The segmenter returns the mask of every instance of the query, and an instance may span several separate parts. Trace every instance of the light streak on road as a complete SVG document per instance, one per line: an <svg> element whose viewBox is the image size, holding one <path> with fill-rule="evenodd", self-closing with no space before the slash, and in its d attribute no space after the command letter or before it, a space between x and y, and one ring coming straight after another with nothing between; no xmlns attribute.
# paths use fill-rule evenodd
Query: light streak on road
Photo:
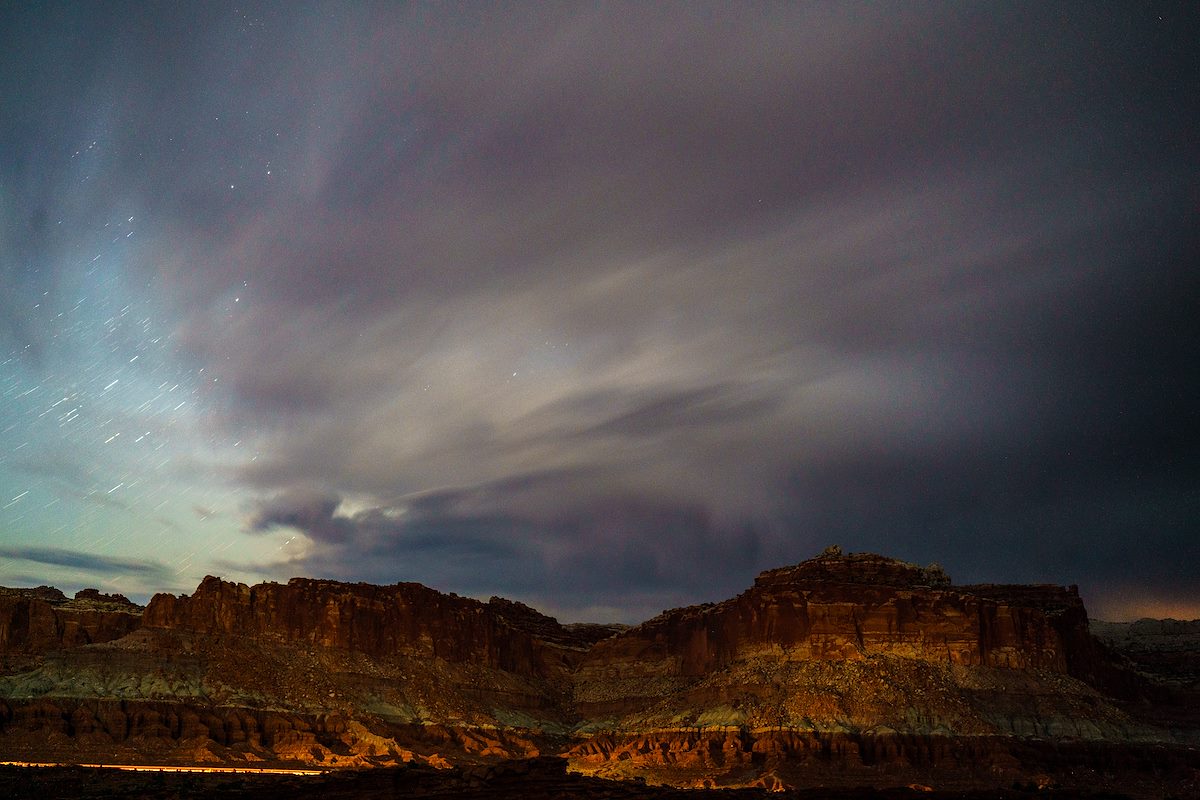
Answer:
<svg viewBox="0 0 1200 800"><path fill-rule="evenodd" d="M62 768L66 767L108 769L141 772L227 773L311 776L323 775L325 771L288 768L269 768L230 766L189 766L155 765L96 764L82 763L52 763L9 761L0 761L0 766L8 766L46 768Z"/></svg>

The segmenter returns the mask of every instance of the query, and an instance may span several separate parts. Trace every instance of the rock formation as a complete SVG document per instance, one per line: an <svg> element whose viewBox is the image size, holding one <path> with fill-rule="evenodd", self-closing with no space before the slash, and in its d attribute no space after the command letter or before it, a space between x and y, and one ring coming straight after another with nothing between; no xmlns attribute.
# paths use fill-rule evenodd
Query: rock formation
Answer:
<svg viewBox="0 0 1200 800"><path fill-rule="evenodd" d="M120 638L139 627L143 609L122 596L101 594L96 589L84 589L69 601L62 592L55 588L43 586L31 589L12 589L0 587L0 665L17 656L31 656Z"/></svg>
<svg viewBox="0 0 1200 800"><path fill-rule="evenodd" d="M558 674L580 657L590 643L586 637L525 605L494 597L488 604L451 594L444 594L415 583L380 586L295 578L285 584L236 585L210 576L205 578L192 596L156 595L146 609L142 623L149 628L159 628L204 635L248 636L354 652L376 657L400 655L474 664L523 676L546 677Z"/></svg>
<svg viewBox="0 0 1200 800"><path fill-rule="evenodd" d="M1135 668L1147 676L1163 684L1200 692L1200 620L1142 619L1127 623L1093 622L1091 628L1098 639L1121 656L1128 659Z"/></svg>
<svg viewBox="0 0 1200 800"><path fill-rule="evenodd" d="M687 786L783 786L856 780L894 785L938 775L979 783L1027 775L1032 764L1083 776L1140 747L1168 748L1162 763L1190 764L1178 741L1200 741L1193 718L1179 713L1165 730L1147 705L1167 696L1090 633L1085 608L1074 586L954 586L942 568L829 550L811 561L762 573L748 590L725 602L669 610L639 626L563 625L525 605L494 597L486 603L408 583L384 586L303 579L249 586L207 577L191 596L156 595L143 612L124 598L86 590L71 601L52 588L0 591L0 751L50 757L92 754L169 761L287 761L343 766L417 761L437 765L561 753L582 773ZM1046 741L1059 743L1040 762L1028 749Z"/></svg>
<svg viewBox="0 0 1200 800"><path fill-rule="evenodd" d="M937 566L923 568L871 554L848 556L823 556L792 567L760 573L752 589L724 603L675 609L594 647L583 666L622 664L627 670L648 669L658 674L664 669L681 676L701 676L763 649L784 652L790 660L860 660L878 654L963 665L1050 669L1064 673L1075 656L1068 648L1087 633L1087 617L1076 589L1053 586L952 586Z"/></svg>

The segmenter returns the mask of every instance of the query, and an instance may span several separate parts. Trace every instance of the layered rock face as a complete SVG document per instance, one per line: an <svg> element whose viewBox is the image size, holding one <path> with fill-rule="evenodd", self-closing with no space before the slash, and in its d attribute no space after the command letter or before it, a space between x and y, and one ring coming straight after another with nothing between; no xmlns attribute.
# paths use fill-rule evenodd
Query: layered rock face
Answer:
<svg viewBox="0 0 1200 800"><path fill-rule="evenodd" d="M587 638L520 603L494 598L488 603L438 592L414 582L383 586L294 578L286 584L235 585L210 576L205 578L192 596L155 595L142 617L144 626L207 635L248 636L350 651L374 657L402 656L440 659L452 663L470 663L523 676L543 678L559 677L569 670L590 644Z"/></svg>
<svg viewBox="0 0 1200 800"><path fill-rule="evenodd" d="M1168 686L1200 692L1200 620L1144 619L1129 623L1093 622L1091 628L1096 637L1109 647L1129 660L1139 670Z"/></svg>
<svg viewBox="0 0 1200 800"><path fill-rule="evenodd" d="M71 601L60 590L50 587L40 587L32 589L12 589L0 587L0 657L11 657L15 655L36 655L120 638L140 626L142 609L123 596L102 594L94 589L84 589Z"/></svg>
<svg viewBox="0 0 1200 800"><path fill-rule="evenodd" d="M458 759L475 760L491 757L538 756L534 743L516 732L490 731L485 737L474 731L438 726L392 726L374 719L365 722L345 713L309 714L280 710L144 700L136 702L73 698L57 698L18 702L0 700L0 749L13 760L65 762L192 764L299 762L329 766L360 766L416 762L442 767L451 765L437 751L450 752Z"/></svg>
<svg viewBox="0 0 1200 800"><path fill-rule="evenodd" d="M721 603L675 609L594 646L574 672L575 705L592 737L571 751L574 769L608 777L642 776L694 787L738 781L772 787L826 779L890 770L896 779L925 775L933 764L970 782L988 774L1018 773L1033 762L1013 745L1027 739L1097 742L1088 769L1104 765L1109 744L1162 736L1130 716L1092 680L1126 674L1107 662L1089 633L1086 612L1074 586L954 586L938 566L921 567L871 554L828 553L798 565L762 573L747 592Z"/></svg>
<svg viewBox="0 0 1200 800"><path fill-rule="evenodd" d="M575 718L570 703L572 670L603 629L599 626L565 626L525 605L494 597L488 603L439 592L413 582L382 586L304 579L248 586L209 577L190 596L156 595L145 611L141 647L159 653L184 645L201 659L193 675L184 681L192 692L227 703L252 703L313 713L368 714L389 724L450 724L458 726L516 726L567 731Z"/></svg>
<svg viewBox="0 0 1200 800"><path fill-rule="evenodd" d="M1200 621L1142 619L1131 623L1092 622L1091 628L1104 649L1125 663L1130 668L1120 673L1121 683L1110 681L1106 688L1110 694L1137 699L1152 707L1155 722L1179 730L1200 730ZM1142 682L1130 690L1128 676L1132 670ZM1100 662L1102 666L1111 663L1111 658Z"/></svg>
<svg viewBox="0 0 1200 800"><path fill-rule="evenodd" d="M1073 661L1091 657L1071 652L1071 646L1087 638L1087 616L1076 589L1053 586L952 586L940 568L923 568L871 554L827 555L796 566L763 572L749 591L722 603L671 610L619 636L597 643L580 667L580 677L619 669L625 677L637 672L698 677L761 652L790 660L854 661L880 654L955 665L1048 669L1065 673Z"/></svg>
<svg viewBox="0 0 1200 800"><path fill-rule="evenodd" d="M407 583L379 586L304 579L248 586L207 577L191 596L156 595L142 615L122 598L83 592L74 602L49 589L0 592L0 653L37 652L40 658L0 676L0 749L117 750L165 759L288 760L340 765L536 756L545 752L564 753L575 770L610 777L638 777L680 785L799 785L806 775L855 774L865 781L889 763L893 781L936 769L1022 774L1014 741L1096 742L1094 763L1106 762L1105 748L1189 736L1132 718L1115 698L1153 699L1140 679L1089 634L1086 611L1074 586L954 586L943 571L873 555L830 551L799 565L763 572L747 591L725 602L670 610L636 627L561 624L529 607L495 597L486 603Z"/></svg>

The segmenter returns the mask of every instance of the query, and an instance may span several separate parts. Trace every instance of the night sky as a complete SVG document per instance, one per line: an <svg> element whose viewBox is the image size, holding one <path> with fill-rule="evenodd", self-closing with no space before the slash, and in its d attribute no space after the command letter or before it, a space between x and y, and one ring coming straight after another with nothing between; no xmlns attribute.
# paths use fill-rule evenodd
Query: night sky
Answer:
<svg viewBox="0 0 1200 800"><path fill-rule="evenodd" d="M639 621L667 607L726 598L749 585L758 571L807 559L829 544L943 565L956 581L1077 583L1094 617L1200 616L1200 6L1194 3L1039 3L225 4L0 3L0 585L95 586L143 600L157 590L190 592L206 573L248 582L308 576L383 583L411 580L469 596L517 598L564 619Z"/></svg>

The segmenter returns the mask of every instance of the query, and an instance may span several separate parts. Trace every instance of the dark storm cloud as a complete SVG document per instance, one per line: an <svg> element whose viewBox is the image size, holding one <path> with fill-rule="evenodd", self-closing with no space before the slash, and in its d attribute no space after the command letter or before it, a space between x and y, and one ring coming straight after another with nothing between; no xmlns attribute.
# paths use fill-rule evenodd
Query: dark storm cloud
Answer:
<svg viewBox="0 0 1200 800"><path fill-rule="evenodd" d="M481 596L497 593L526 598L544 608L573 617L598 612L633 622L696 597L716 599L744 588L759 557L760 531L745 523L724 528L704 506L668 502L652 497L615 494L571 504L547 501L570 486L572 498L587 496L571 484L581 476L547 474L525 476L493 485L440 490L391 505L343 514L327 503L315 514L308 503L294 503L305 511L284 510L277 500L255 515L256 524L268 517L310 536L316 547L287 561L257 567L279 577L301 574L389 583L401 580L419 580ZM333 523L343 535L334 543L324 533Z"/></svg>
<svg viewBox="0 0 1200 800"><path fill-rule="evenodd" d="M88 245L64 240L48 223L62 208L134 207L154 220L130 245L128 267L173 311L180 353L220 380L213 430L254 444L256 455L228 477L261 498L246 529L303 531L312 547L269 569L378 580L411 579L478 594L503 591L572 613L611 608L626 616L741 588L761 569L809 556L830 542L944 564L958 579L1076 581L1103 606L1130 570L1179 597L1200 591L1178 554L1193 554L1200 466L1196 314L1200 165L1191 6L1097 7L953 4L541 7L219 6L109 20L89 59L28 18L24 41L54 41L20 71L46 102L19 104L33 129L56 129L61 150L98 140L68 167L17 169L4 202L6 231L36 227L29 253L48 257ZM17 262L6 256L3 286L25 292ZM5 334L19 341L37 334L14 314Z"/></svg>
<svg viewBox="0 0 1200 800"><path fill-rule="evenodd" d="M0 558L10 558L51 565L70 567L103 575L131 573L162 582L167 580L170 573L165 566L154 561L111 557L85 552L58 548L38 547L0 547Z"/></svg>
<svg viewBox="0 0 1200 800"><path fill-rule="evenodd" d="M253 533L263 533L278 527L285 526L297 529L322 542L343 542L350 536L352 528L347 519L334 517L334 513L342 501L337 495L311 490L295 489L277 495L262 503L250 520L249 531Z"/></svg>

